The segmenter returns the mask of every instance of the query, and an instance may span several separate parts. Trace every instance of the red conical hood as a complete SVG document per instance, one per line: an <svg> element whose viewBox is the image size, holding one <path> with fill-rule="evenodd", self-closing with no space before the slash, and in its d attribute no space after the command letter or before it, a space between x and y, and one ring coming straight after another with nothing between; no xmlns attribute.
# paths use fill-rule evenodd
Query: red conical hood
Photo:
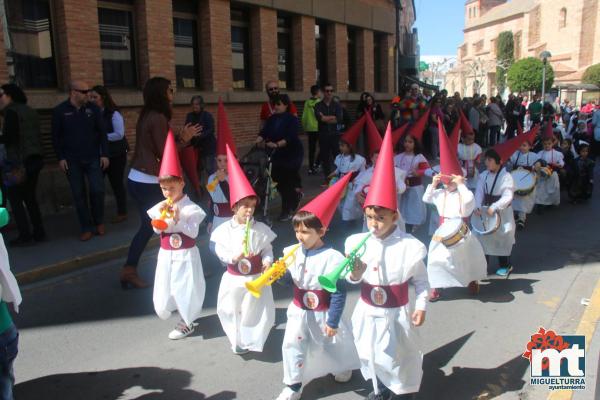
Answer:
<svg viewBox="0 0 600 400"><path fill-rule="evenodd" d="M257 196L255 192L239 164L235 156L228 145L226 145L227 165L228 176L230 192L230 205L232 209L236 203L242 199L251 196Z"/></svg>
<svg viewBox="0 0 600 400"><path fill-rule="evenodd" d="M303 207L300 211L306 211L314 214L319 220L325 229L328 227L334 215L343 193L353 174L351 173L347 173L339 180L320 194L310 202Z"/></svg>
<svg viewBox="0 0 600 400"><path fill-rule="evenodd" d="M169 130L166 140L161 161L159 174L159 178L161 177L172 176L176 177L183 178L183 175L178 153L173 134L171 130Z"/></svg>
<svg viewBox="0 0 600 400"><path fill-rule="evenodd" d="M534 142L536 137L539 130L539 125L535 125L531 130L523 134L524 137L525 135L525 140L526 140L531 144L529 145L533 145Z"/></svg>
<svg viewBox="0 0 600 400"><path fill-rule="evenodd" d="M422 143L423 134L428 122L431 109L429 106L424 113L416 120L409 130L409 133L417 140Z"/></svg>
<svg viewBox="0 0 600 400"><path fill-rule="evenodd" d="M373 174L368 192L364 203L363 208L370 206L377 206L384 207L393 211L397 211L397 194L393 156L392 136L391 131L388 129L384 138Z"/></svg>
<svg viewBox="0 0 600 400"><path fill-rule="evenodd" d="M381 136L376 126L369 113L366 113L367 117L366 122L366 127L368 144L369 156L371 156L375 151L379 151L381 147L382 143Z"/></svg>
<svg viewBox="0 0 600 400"><path fill-rule="evenodd" d="M544 127L543 136L543 138L554 138L553 129L552 123L549 121L547 121Z"/></svg>
<svg viewBox="0 0 600 400"><path fill-rule="evenodd" d="M460 124L460 128L462 131L462 135L469 134L474 134L474 131L469 121L464 114L462 110L463 109L459 109L459 114L460 120L459 118Z"/></svg>
<svg viewBox="0 0 600 400"><path fill-rule="evenodd" d="M404 134L408 128L409 128L410 124L406 123L404 124L393 131L392 132L392 143L394 148L395 148L398 142Z"/></svg>
<svg viewBox="0 0 600 400"><path fill-rule="evenodd" d="M521 144L526 140L533 141L537 132L537 126L525 134L519 135L502 143L496 145L492 148L501 156L501 163L505 163L511 157L514 152L518 150Z"/></svg>
<svg viewBox="0 0 600 400"><path fill-rule="evenodd" d="M366 121L367 115L369 113L365 113L362 117L357 120L340 138L351 146L355 149L355 146L359 136L361 134Z"/></svg>
<svg viewBox="0 0 600 400"><path fill-rule="evenodd" d="M449 138L453 149L457 151L459 142L460 140L460 134L462 127L462 125L459 120L454 126ZM464 133L464 131L461 132Z"/></svg>
<svg viewBox="0 0 600 400"><path fill-rule="evenodd" d="M463 175L463 172L457 157L457 149L452 140L448 137L441 119L438 118L439 150L440 148L440 172L442 175L442 182L446 184L450 182L452 175ZM457 122L456 126L460 125Z"/></svg>
<svg viewBox="0 0 600 400"><path fill-rule="evenodd" d="M226 145L230 145L229 146L234 154L236 153L236 147L228 121L224 106L221 98L219 98L218 108L217 115L217 138L216 155L226 155Z"/></svg>

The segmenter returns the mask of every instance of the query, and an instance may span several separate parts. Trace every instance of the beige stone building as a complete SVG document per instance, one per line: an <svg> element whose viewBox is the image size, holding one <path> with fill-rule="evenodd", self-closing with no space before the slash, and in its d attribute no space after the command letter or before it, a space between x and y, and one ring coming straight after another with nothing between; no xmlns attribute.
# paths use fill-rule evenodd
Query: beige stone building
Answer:
<svg viewBox="0 0 600 400"><path fill-rule="evenodd" d="M446 76L446 88L452 92L457 91L464 95L470 95L476 92L491 95L497 94L496 77L496 41L500 32L512 31L515 47L515 59L530 57L538 57L542 51L549 51L552 55L549 61L555 72L554 88L561 88L561 97L568 97L574 100L581 85L582 75L587 67L600 62L600 0L572 0L568 2L556 0L466 0L465 6L464 42L458 47L457 66ZM595 98L599 95L592 90L583 94L583 97ZM580 89L579 91L579 102L582 96Z"/></svg>

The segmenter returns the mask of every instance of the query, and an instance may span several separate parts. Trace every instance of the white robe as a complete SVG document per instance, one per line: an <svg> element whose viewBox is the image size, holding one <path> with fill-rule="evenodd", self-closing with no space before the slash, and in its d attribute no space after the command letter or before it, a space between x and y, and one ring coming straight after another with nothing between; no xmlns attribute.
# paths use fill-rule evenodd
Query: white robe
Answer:
<svg viewBox="0 0 600 400"><path fill-rule="evenodd" d="M202 309L206 288L201 259L198 247L194 246L188 249L170 250L161 248L158 253L153 292L153 302L156 313L162 319L168 319L172 311L178 311L182 319L189 325L200 317ZM194 239L197 237L200 225L206 215L203 210L186 196L185 196L175 204L179 207L179 220L176 224L172 219L167 219L168 226L164 233L182 233ZM154 220L160 216L159 203L146 212ZM156 233L162 232L154 229Z"/></svg>
<svg viewBox="0 0 600 400"><path fill-rule="evenodd" d="M535 202L536 204L547 205L560 205L560 183L558 175L556 171L553 171L550 177L538 179ZM562 153L554 149L550 151L543 150L537 154L538 158L546 161L550 165L564 167L564 159Z"/></svg>
<svg viewBox="0 0 600 400"><path fill-rule="evenodd" d="M359 298L352 317L353 334L361 365L361 371L365 379L373 379L373 386L377 386L377 379L396 394L419 392L422 375L422 354L420 337L411 320L413 309L426 310L428 289L427 274L423 260L426 255L426 247L411 235L403 232L396 228L387 238L381 240L372 236L367 240L365 252L360 260L368 265L360 282L364 281L372 285L389 285L407 282L415 287L416 299L411 299L405 306L394 308L384 308L371 306ZM345 252L348 253L364 238L365 233L349 236L345 243ZM349 274L347 281L356 284L351 280Z"/></svg>
<svg viewBox="0 0 600 400"><path fill-rule="evenodd" d="M218 293L217 314L233 350L237 347L254 351L262 351L264 344L275 321L275 308L271 286L264 287L260 298L253 297L245 287L245 283L255 279L261 274L249 275L234 275L226 271L222 277ZM213 231L210 239L215 245L215 253L223 264L232 264L234 258L241 254L245 230L245 224L238 224L233 217ZM277 235L264 223L252 220L249 244L249 253L261 255L263 263L273 263L272 242Z"/></svg>
<svg viewBox="0 0 600 400"><path fill-rule="evenodd" d="M347 173L354 172L360 172L364 171L366 163L365 158L357 154L354 155L354 160L352 160L352 156L348 155L339 154L334 161L336 168L335 174L340 178ZM342 215L342 220L347 221L358 219L362 216L362 210L355 197L350 195L354 189L354 182L350 182L347 187L347 192L340 202L339 209Z"/></svg>
<svg viewBox="0 0 600 400"><path fill-rule="evenodd" d="M472 281L477 281L487 277L487 265L484 253L480 243L469 231L463 239L448 249L442 242L431 239L429 247L427 269L430 286L434 288L440 288L461 286L465 287ZM424 202L435 206L438 214L446 219L467 218L472 214L475 204L473 193L464 185L459 185L456 191L450 192L444 189L433 189L433 185L428 185L423 198Z"/></svg>
<svg viewBox="0 0 600 400"><path fill-rule="evenodd" d="M218 183L215 189L213 192L209 192L210 197L213 204L213 215L214 215L212 224L212 230L216 229L220 225L230 219L232 217L220 217L216 215L216 206L214 206L214 203L225 203L229 204L229 200L222 191L221 187ZM213 181L216 177L216 173L209 176L208 181L209 183ZM225 180L228 182L228 176Z"/></svg>
<svg viewBox="0 0 600 400"><path fill-rule="evenodd" d="M359 174L354 181L353 190L352 194L356 199L356 195L360 193L366 187L370 185L374 171L374 167L372 166ZM397 205L401 204L402 195L406 190L406 183L405 185L406 173L402 170L395 167L395 175L397 194ZM405 231L405 224L399 211L399 219L396 223L402 231ZM363 214L363 232L367 232L366 218ZM362 215L362 208L361 213Z"/></svg>
<svg viewBox="0 0 600 400"><path fill-rule="evenodd" d="M531 213L535 204L536 194L536 188L535 186L532 192L525 196L520 196L515 193L512 204L513 210L518 212ZM539 158L536 153L530 152L524 154L517 150L509 159L512 170L515 170L519 167L533 167ZM536 182L536 186L540 182L540 178L538 177Z"/></svg>
<svg viewBox="0 0 600 400"><path fill-rule="evenodd" d="M427 213L426 207L422 201L422 197L424 193L424 185L408 186L401 200L400 207L400 211L406 224L415 225L421 225L426 221ZM423 154L413 155L402 153L394 156L394 163L396 167L404 171L407 177L412 177L417 175L417 171L420 163L428 163Z"/></svg>
<svg viewBox="0 0 600 400"><path fill-rule="evenodd" d="M22 296L16 279L10 268L10 264L6 247L1 233L0 235L0 296L2 300L7 303L12 303L14 308L15 312L19 313L19 306L22 301Z"/></svg>
<svg viewBox="0 0 600 400"><path fill-rule="evenodd" d="M513 211L511 204L513 199L514 187L514 183L511 175L503 168L499 172L499 176L491 194L501 198L489 207L499 213L501 221L498 230L492 234L484 235L474 234L479 240L483 248L486 255L503 256L510 256L515 240L515 225ZM489 192L492 188L496 174L489 171L485 171L480 176L475 196L476 208L483 208L484 198L484 194Z"/></svg>
<svg viewBox="0 0 600 400"><path fill-rule="evenodd" d="M299 383L305 384L316 378L330 373L335 374L356 369L360 367L351 331L350 323L342 317L335 336L329 338L325 333L325 327L328 316L328 311L311 311L303 309L291 302L287 310L287 322L282 347L284 374L283 382L287 385ZM316 250L307 250L302 247L296 251L294 261L288 268L294 283L298 288L306 290L317 290L322 289L318 281L319 276L330 272L344 260L344 256L334 249L323 247ZM284 248L283 255L287 254L291 250L292 246Z"/></svg>
<svg viewBox="0 0 600 400"><path fill-rule="evenodd" d="M466 186L471 190L475 190L479 176L479 172L477 167L474 161L481 155L482 151L481 147L475 143L468 145L459 142L458 147L458 152L457 152L459 160L463 169L467 170L467 179Z"/></svg>

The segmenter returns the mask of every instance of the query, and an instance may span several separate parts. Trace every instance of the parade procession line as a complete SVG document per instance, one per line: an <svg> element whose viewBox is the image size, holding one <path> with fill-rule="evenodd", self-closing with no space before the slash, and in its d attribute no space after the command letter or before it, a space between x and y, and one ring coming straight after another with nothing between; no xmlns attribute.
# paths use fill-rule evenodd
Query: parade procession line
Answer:
<svg viewBox="0 0 600 400"><path fill-rule="evenodd" d="M589 304L586 308L577 327L576 335L585 335L585 341L586 355L591 358L593 355L589 350L597 325L600 320L600 280L598 280L589 302ZM552 392L548 395L547 400L571 400L575 393L571 390L560 390ZM591 380L589 383L591 390L594 390Z"/></svg>

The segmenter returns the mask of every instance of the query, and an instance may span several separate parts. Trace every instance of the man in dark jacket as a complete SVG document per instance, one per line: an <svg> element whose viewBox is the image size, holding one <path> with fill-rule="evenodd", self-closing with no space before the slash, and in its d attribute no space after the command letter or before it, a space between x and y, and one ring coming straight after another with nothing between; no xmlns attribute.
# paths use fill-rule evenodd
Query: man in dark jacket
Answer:
<svg viewBox="0 0 600 400"><path fill-rule="evenodd" d="M192 108L192 112L187 114L185 124L200 125L201 130L199 135L193 138L191 142L198 151L202 161L202 165L209 177L216 169L215 161L216 143L214 120L212 114L208 112L204 109L204 101L202 96L197 95L192 97L191 102Z"/></svg>
<svg viewBox="0 0 600 400"><path fill-rule="evenodd" d="M319 143L322 171L326 180L331 172L332 164L339 151L339 126L343 121L342 109L339 104L333 100L333 87L330 83L323 86L323 100L315 105L315 115L318 122L319 136ZM324 185L328 184L325 181Z"/></svg>
<svg viewBox="0 0 600 400"><path fill-rule="evenodd" d="M52 134L53 142L61 170L66 173L71 189L81 228L80 240L86 241L92 238L93 234L103 235L105 231L103 220L104 214L104 183L102 170L107 168L109 164L108 151L108 140L100 109L94 104L88 101L89 87L87 83L79 81L70 82L68 99L54 108L52 116ZM85 178L88 182L91 211L91 216L86 195Z"/></svg>

